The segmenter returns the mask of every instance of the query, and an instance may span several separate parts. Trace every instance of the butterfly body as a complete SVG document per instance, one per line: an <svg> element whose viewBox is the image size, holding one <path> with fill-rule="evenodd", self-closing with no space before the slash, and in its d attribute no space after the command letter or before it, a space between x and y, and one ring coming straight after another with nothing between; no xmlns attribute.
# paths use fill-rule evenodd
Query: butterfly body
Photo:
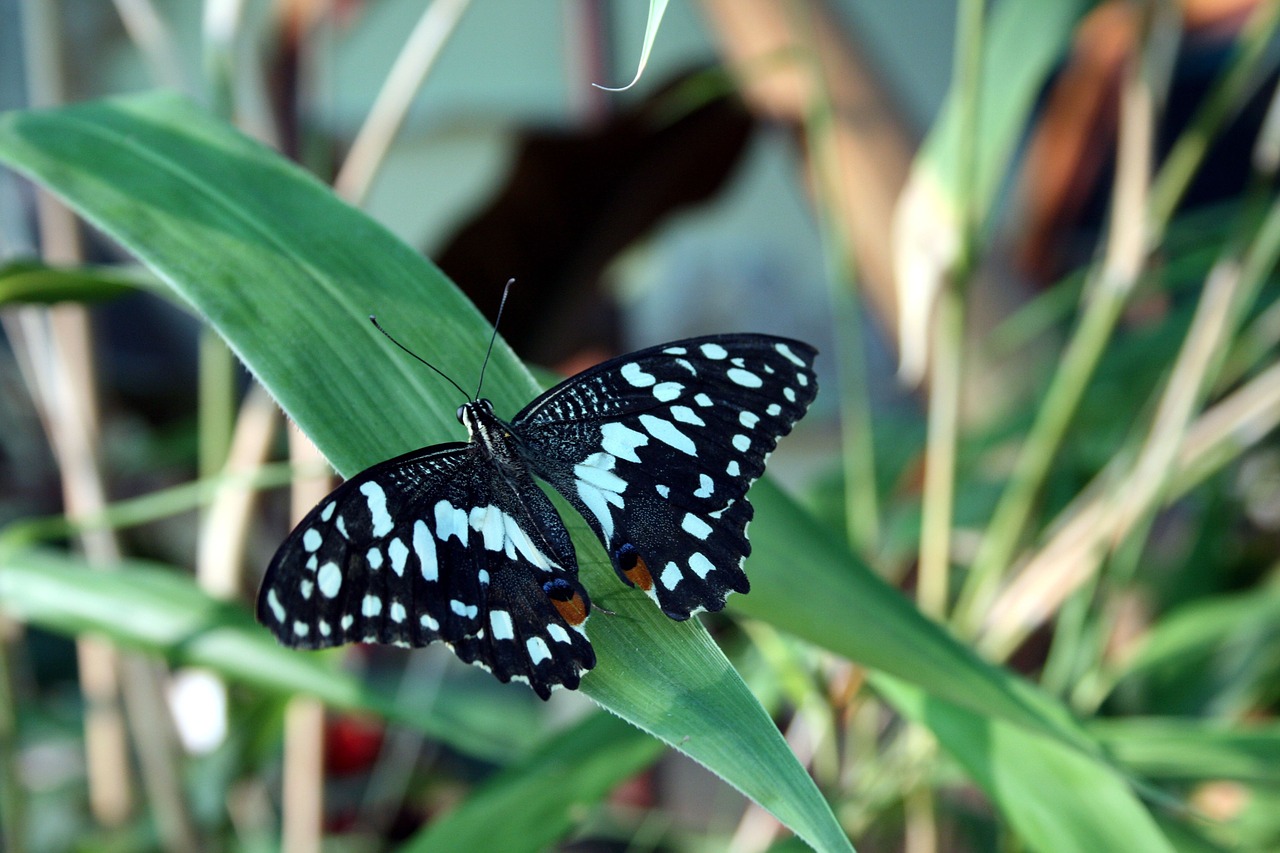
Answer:
<svg viewBox="0 0 1280 853"><path fill-rule="evenodd" d="M751 552L745 529L753 514L745 494L781 435L787 434L816 394L812 348L800 342L760 335L722 335L669 343L619 357L572 377L536 399L508 423L497 417L489 400L476 399L457 410L471 441L429 447L373 466L340 486L302 521L278 551L263 580L257 616L288 646L315 648L359 641L418 646L442 639L465 660L486 667L502 680L525 680L545 699L554 685L574 688L596 660L584 630L590 607L568 531L534 476L558 490L598 534L621 581L644 590L673 620L722 607L728 594L750 589L740 563Z"/></svg>

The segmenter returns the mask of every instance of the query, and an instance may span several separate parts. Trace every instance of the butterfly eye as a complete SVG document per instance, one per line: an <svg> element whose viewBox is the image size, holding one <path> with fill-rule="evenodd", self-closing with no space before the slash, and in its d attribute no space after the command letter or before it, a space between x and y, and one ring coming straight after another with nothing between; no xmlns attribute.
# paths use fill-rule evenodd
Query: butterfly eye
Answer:
<svg viewBox="0 0 1280 853"><path fill-rule="evenodd" d="M456 411L456 417L459 422L462 423L464 418L464 414L466 407L465 405L463 406L459 406Z"/></svg>

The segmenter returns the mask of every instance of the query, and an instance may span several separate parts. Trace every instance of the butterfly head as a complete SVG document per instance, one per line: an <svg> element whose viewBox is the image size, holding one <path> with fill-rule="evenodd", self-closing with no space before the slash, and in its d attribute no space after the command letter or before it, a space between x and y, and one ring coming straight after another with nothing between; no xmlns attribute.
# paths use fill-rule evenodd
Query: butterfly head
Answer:
<svg viewBox="0 0 1280 853"><path fill-rule="evenodd" d="M479 408L485 410L488 414L493 415L492 403L485 399L478 399L469 403L459 406L456 411L456 417L460 423L469 428L468 420L474 421L476 417L472 410Z"/></svg>

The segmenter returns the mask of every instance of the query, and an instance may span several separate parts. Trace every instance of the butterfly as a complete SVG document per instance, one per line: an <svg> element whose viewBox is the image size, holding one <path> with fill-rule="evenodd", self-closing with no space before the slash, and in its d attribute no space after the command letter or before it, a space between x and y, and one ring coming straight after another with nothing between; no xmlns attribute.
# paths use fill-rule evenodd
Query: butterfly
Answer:
<svg viewBox="0 0 1280 853"><path fill-rule="evenodd" d="M486 668L502 681L525 681L544 700L557 685L574 690L596 659L584 628L591 610L567 528L535 477L557 489L597 534L623 584L641 589L673 620L723 608L728 593L750 590L741 562L752 550L745 531L754 511L746 496L780 437L788 433L816 396L815 348L795 340L756 334L726 334L675 341L614 358L565 380L504 422L478 393L456 413L470 440L434 445L376 464L339 486L302 520L279 548L264 575L256 615L285 646L314 649L358 641L416 647L443 640L462 660Z"/></svg>

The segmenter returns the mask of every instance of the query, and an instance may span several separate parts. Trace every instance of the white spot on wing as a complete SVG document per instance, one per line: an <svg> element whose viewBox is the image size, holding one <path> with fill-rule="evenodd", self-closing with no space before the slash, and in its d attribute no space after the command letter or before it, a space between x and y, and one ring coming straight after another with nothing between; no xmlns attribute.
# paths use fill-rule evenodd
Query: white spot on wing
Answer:
<svg viewBox="0 0 1280 853"><path fill-rule="evenodd" d="M376 570L380 569L383 564L384 559L382 554L376 546L370 548L366 554L367 561L371 569Z"/></svg>
<svg viewBox="0 0 1280 853"><path fill-rule="evenodd" d="M321 512L320 517L322 521L327 522L331 519L337 503L331 500L324 508Z"/></svg>
<svg viewBox="0 0 1280 853"><path fill-rule="evenodd" d="M309 633L309 625L301 621L295 621L293 627L294 634L299 637L306 637Z"/></svg>
<svg viewBox="0 0 1280 853"><path fill-rule="evenodd" d="M381 599L373 595L366 595L362 602L362 614L366 617L374 617L380 615L382 611L383 603Z"/></svg>
<svg viewBox="0 0 1280 853"><path fill-rule="evenodd" d="M394 601L391 606L389 612L390 617L393 622L400 623L405 621L407 614L406 608L399 601Z"/></svg>
<svg viewBox="0 0 1280 853"><path fill-rule="evenodd" d="M431 615L424 613L420 615L419 621L422 627L432 631L438 631L439 627L439 623Z"/></svg>
<svg viewBox="0 0 1280 853"><path fill-rule="evenodd" d="M675 420L684 423L696 426L706 426L705 422L691 409L685 406L673 406L670 411Z"/></svg>
<svg viewBox="0 0 1280 853"><path fill-rule="evenodd" d="M726 472L729 476L736 477L740 476L740 468L737 460L732 460L727 464Z"/></svg>
<svg viewBox="0 0 1280 853"><path fill-rule="evenodd" d="M619 370L624 379L633 386L639 388L649 387L655 384L656 380L654 376L645 372L637 363L632 362L625 365Z"/></svg>
<svg viewBox="0 0 1280 853"><path fill-rule="evenodd" d="M796 400L796 395L793 389L789 387L783 389L784 397L790 402L794 403Z"/></svg>
<svg viewBox="0 0 1280 853"><path fill-rule="evenodd" d="M714 491L714 479L704 473L699 475L700 479L700 488L694 492L695 497L704 498L709 498Z"/></svg>
<svg viewBox="0 0 1280 853"><path fill-rule="evenodd" d="M664 382L655 386L653 390L653 395L659 402L669 402L678 398L684 389L682 384L675 382Z"/></svg>
<svg viewBox="0 0 1280 853"><path fill-rule="evenodd" d="M733 368L728 371L727 375L730 380L739 385L750 388L760 388L764 382L755 374L740 368Z"/></svg>
<svg viewBox="0 0 1280 853"><path fill-rule="evenodd" d="M745 411L740 413L739 418L740 423L745 427L750 429L755 427L759 421L759 417L753 413Z"/></svg>
<svg viewBox="0 0 1280 853"><path fill-rule="evenodd" d="M359 487L359 491L365 495L371 518L373 535L377 537L385 536L393 527L393 523L387 509L385 492L377 482L369 481L364 483Z"/></svg>
<svg viewBox="0 0 1280 853"><path fill-rule="evenodd" d="M710 572L714 570L715 567L705 555L699 552L695 552L690 558L689 563L691 570L701 579L705 579Z"/></svg>
<svg viewBox="0 0 1280 853"><path fill-rule="evenodd" d="M403 576L407 558L409 551L399 537L392 539L388 547L388 555L390 559L392 567L397 576Z"/></svg>
<svg viewBox="0 0 1280 853"><path fill-rule="evenodd" d="M713 402L709 396L704 393L698 393L694 399L697 404L702 407L709 407L713 405Z"/></svg>
<svg viewBox="0 0 1280 853"><path fill-rule="evenodd" d="M318 550L321 545L323 540L321 534L313 528L309 528L304 532L302 541L304 549L308 552L314 552Z"/></svg>
<svg viewBox="0 0 1280 853"><path fill-rule="evenodd" d="M526 642L526 646L530 659L535 666L545 660L549 660L553 657L545 641L540 637L529 637Z"/></svg>
<svg viewBox="0 0 1280 853"><path fill-rule="evenodd" d="M571 643L571 638L565 629L558 624L550 622L547 626L547 631L550 636L558 642L567 644Z"/></svg>
<svg viewBox="0 0 1280 853"><path fill-rule="evenodd" d="M658 582L665 588L673 591L683 578L683 574L679 567L673 561L666 564Z"/></svg>
<svg viewBox="0 0 1280 853"><path fill-rule="evenodd" d="M712 529L706 522L691 513L686 513L681 523L682 529L699 539L706 540Z"/></svg>
<svg viewBox="0 0 1280 853"><path fill-rule="evenodd" d="M279 599L276 591L273 587L268 593L267 602L274 616L278 622L283 622L285 618L285 610Z"/></svg>
<svg viewBox="0 0 1280 853"><path fill-rule="evenodd" d="M750 441L749 437L743 434L738 434L733 437L732 442L734 447L741 452L746 452L750 447Z"/></svg>
<svg viewBox="0 0 1280 853"><path fill-rule="evenodd" d="M438 567L436 550L434 538L425 521L419 519L414 522L412 544L419 561L420 572L425 581L436 581L438 577Z"/></svg>
<svg viewBox="0 0 1280 853"><path fill-rule="evenodd" d="M575 481L578 494L583 503L599 522L603 539L607 542L612 539L613 529L613 519L608 495L621 499L616 493L606 492L586 481L580 479Z"/></svg>
<svg viewBox="0 0 1280 853"><path fill-rule="evenodd" d="M655 487L657 492L661 497L665 499L669 497L670 490L668 486L659 484Z"/></svg>
<svg viewBox="0 0 1280 853"><path fill-rule="evenodd" d="M493 638L497 640L509 640L514 639L514 627L510 615L507 611L499 610L492 610L489 615L489 619L492 631Z"/></svg>
<svg viewBox="0 0 1280 853"><path fill-rule="evenodd" d="M614 422L605 424L601 428L601 445L602 449L615 457L638 463L640 460L634 449L648 444L649 438L643 434L620 423Z"/></svg>
<svg viewBox="0 0 1280 853"><path fill-rule="evenodd" d="M492 551L500 551L504 549L505 536L504 531L504 514L495 504L490 506L473 508L469 517L470 526L478 533L482 534L484 549Z"/></svg>
<svg viewBox="0 0 1280 853"><path fill-rule="evenodd" d="M802 387L807 387L809 383L808 377L803 373L797 373L796 378L797 383Z"/></svg>
<svg viewBox="0 0 1280 853"><path fill-rule="evenodd" d="M575 476L580 480L598 488L620 493L626 490L627 482L612 472L616 459L612 455L598 452L588 457L585 461L574 466Z"/></svg>
<svg viewBox="0 0 1280 853"><path fill-rule="evenodd" d="M775 403L769 405L766 412L769 416L775 417L781 413L781 406Z"/></svg>
<svg viewBox="0 0 1280 853"><path fill-rule="evenodd" d="M688 436L678 430L670 422L648 414L642 414L639 418L641 424L652 436L678 450L692 456L697 456L696 445Z"/></svg>
<svg viewBox="0 0 1280 853"><path fill-rule="evenodd" d="M787 344L783 343L777 343L774 348L782 355L797 366L801 367L805 366L805 362L800 358L794 354Z"/></svg>
<svg viewBox="0 0 1280 853"><path fill-rule="evenodd" d="M719 360L724 359L727 355L727 351L719 345L714 343L705 343L701 345L700 349L704 356L713 360Z"/></svg>
<svg viewBox="0 0 1280 853"><path fill-rule="evenodd" d="M545 570L550 570L551 563L537 548L524 530L513 517L503 514L506 538L519 553L530 563L536 567Z"/></svg>
<svg viewBox="0 0 1280 853"><path fill-rule="evenodd" d="M669 355L680 356L687 354L687 349L679 346L674 346L672 347L668 347L663 350L664 353Z"/></svg>
<svg viewBox="0 0 1280 853"><path fill-rule="evenodd" d="M435 506L434 511L436 526L436 535L442 541L446 543L450 536L456 536L465 548L468 543L469 533L468 516L465 510L457 509L447 500L441 500Z"/></svg>
<svg viewBox="0 0 1280 853"><path fill-rule="evenodd" d="M470 619L474 619L479 611L477 605L467 605L456 599L450 600L450 608L456 615Z"/></svg>
<svg viewBox="0 0 1280 853"><path fill-rule="evenodd" d="M343 578L341 570L336 563L327 562L319 569L317 580L320 591L325 597L331 599L335 597L341 588Z"/></svg>
<svg viewBox="0 0 1280 853"><path fill-rule="evenodd" d="M354 621L353 615L349 614L345 614L341 620L341 627L344 632L350 629Z"/></svg>

